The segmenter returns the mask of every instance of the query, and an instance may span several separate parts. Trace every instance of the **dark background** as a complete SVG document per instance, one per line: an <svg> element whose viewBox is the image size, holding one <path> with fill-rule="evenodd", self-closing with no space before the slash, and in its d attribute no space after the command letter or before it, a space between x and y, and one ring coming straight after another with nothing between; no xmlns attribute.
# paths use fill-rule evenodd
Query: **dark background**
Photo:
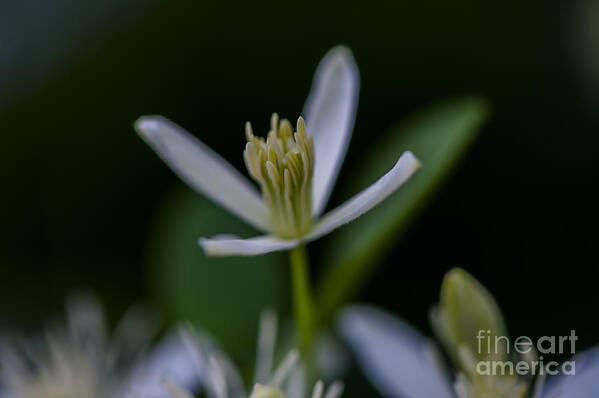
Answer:
<svg viewBox="0 0 599 398"><path fill-rule="evenodd" d="M183 186L131 129L133 121L142 114L160 113L181 124L240 168L244 122L250 119L258 132L266 128L271 111L293 119L300 113L317 62L331 46L341 43L351 46L360 68L362 81L358 115L347 163L381 133L425 104L454 94L479 93L493 103L493 115L463 162L396 249L360 298L391 309L428 332L427 310L437 299L442 276L450 267L461 266L472 272L496 295L514 335L560 335L575 329L584 348L599 343L596 243L599 137L599 5L597 1L488 1L290 2L98 1L40 1L0 2L0 184L0 322L4 325L31 326L62 311L65 296L75 288L89 287L107 303L112 320L133 302L157 300L148 275L148 240L157 209L166 192Z"/></svg>

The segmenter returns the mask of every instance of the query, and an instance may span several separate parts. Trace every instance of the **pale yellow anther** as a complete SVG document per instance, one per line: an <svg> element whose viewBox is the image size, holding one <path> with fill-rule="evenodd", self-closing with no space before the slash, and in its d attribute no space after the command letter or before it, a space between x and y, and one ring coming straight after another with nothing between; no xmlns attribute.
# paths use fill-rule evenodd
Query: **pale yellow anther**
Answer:
<svg viewBox="0 0 599 398"><path fill-rule="evenodd" d="M271 131L276 133L279 123L279 117L277 113L273 113L271 116Z"/></svg>
<svg viewBox="0 0 599 398"><path fill-rule="evenodd" d="M249 144L251 142L253 137L254 137L252 128L250 123L249 121L245 123L246 138Z"/></svg>
<svg viewBox="0 0 599 398"><path fill-rule="evenodd" d="M286 119L280 120L276 113L271 116L271 128L266 139L254 136L251 125L246 123L246 137L248 141L244 153L244 160L250 175L259 184L262 191L262 195L269 209L273 233L283 238L290 239L299 237L309 232L312 226L312 179L314 167L314 146L312 138L308 136L303 119L299 118L297 124L297 131L293 132L292 124Z"/></svg>

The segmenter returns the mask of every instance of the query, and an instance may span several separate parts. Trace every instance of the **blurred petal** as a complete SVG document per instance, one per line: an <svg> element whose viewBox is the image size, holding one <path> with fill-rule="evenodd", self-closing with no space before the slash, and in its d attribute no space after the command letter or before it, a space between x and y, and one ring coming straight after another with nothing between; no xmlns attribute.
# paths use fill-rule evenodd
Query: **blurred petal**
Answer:
<svg viewBox="0 0 599 398"><path fill-rule="evenodd" d="M343 310L338 319L338 331L353 350L360 366L366 375L383 396L399 398L423 398L427 397L444 398L453 398L454 396L449 380L441 369L437 352L433 344L411 327L386 313L371 307L361 306L353 306Z"/></svg>
<svg viewBox="0 0 599 398"><path fill-rule="evenodd" d="M180 178L197 191L205 195L260 230L269 231L269 218L268 211L260 195L253 185L232 166L200 141L172 122L160 116L144 116L136 121L135 128L141 136L158 154Z"/></svg>
<svg viewBox="0 0 599 398"><path fill-rule="evenodd" d="M372 185L343 204L324 215L316 224L314 231L309 234L306 240L310 241L322 236L344 224L349 222L370 210L398 189L404 182L408 180L419 167L420 163L411 152L404 152L395 165L391 170Z"/></svg>
<svg viewBox="0 0 599 398"><path fill-rule="evenodd" d="M284 391L288 398L305 398L306 380L306 371L303 365L300 363L292 370L288 378Z"/></svg>
<svg viewBox="0 0 599 398"><path fill-rule="evenodd" d="M585 398L597 398L599 393L599 346L575 356L573 360L575 363L575 375L568 375L564 374L557 376L549 377L541 395L544 398L566 397Z"/></svg>
<svg viewBox="0 0 599 398"><path fill-rule="evenodd" d="M353 127L358 99L359 87L359 73L351 52L347 47L339 46L329 51L320 63L315 74L311 90L306 102L303 113L308 127L308 133L314 138L315 156L315 163L313 187L313 215L319 215L324 210L347 150Z"/></svg>
<svg viewBox="0 0 599 398"><path fill-rule="evenodd" d="M113 366L124 368L133 364L138 360L138 356L142 353L145 348L149 346L159 331L159 323L155 314L151 311L144 307L132 306L125 314L116 326L113 336L110 342L109 351Z"/></svg>
<svg viewBox="0 0 599 398"><path fill-rule="evenodd" d="M279 364L273 371L271 380L268 384L273 387L280 388L282 384L287 378L298 364L299 360L299 353L296 349L292 349L287 353L283 359Z"/></svg>
<svg viewBox="0 0 599 398"><path fill-rule="evenodd" d="M88 291L80 291L68 297L67 306L67 324L74 343L79 343L88 350L92 350L91 355L96 355L105 350L108 343L108 334L105 316L102 306L97 297Z"/></svg>
<svg viewBox="0 0 599 398"><path fill-rule="evenodd" d="M169 398L171 396L162 385L162 381L166 378L177 384L180 388L190 389L196 386L200 383L200 375L195 364L194 359L178 332L173 332L168 335L147 355L139 359L136 365L122 387L122 392L132 391L142 397L153 398Z"/></svg>
<svg viewBox="0 0 599 398"><path fill-rule="evenodd" d="M260 320L257 343L257 349L255 371L254 384L259 383L263 384L267 383L272 369L277 332L277 315L275 311L270 309L264 309L260 316Z"/></svg>
<svg viewBox="0 0 599 398"><path fill-rule="evenodd" d="M245 239L240 238L234 235L220 235L210 238L200 238L199 243L207 255L212 256L253 256L271 252L289 249L296 246L301 242L298 240L285 240L269 235Z"/></svg>
<svg viewBox="0 0 599 398"><path fill-rule="evenodd" d="M531 394L531 398L541 398L545 384L546 380L546 375L538 375L534 383Z"/></svg>
<svg viewBox="0 0 599 398"><path fill-rule="evenodd" d="M344 388L344 384L339 381L335 381L331 384L330 384L325 393L324 398L336 398L340 397L343 392Z"/></svg>
<svg viewBox="0 0 599 398"><path fill-rule="evenodd" d="M335 380L342 377L347 374L352 364L352 357L344 344L340 340L338 336L326 330L321 330L315 337L314 345L315 349L314 360L314 367L318 375L325 380Z"/></svg>
<svg viewBox="0 0 599 398"><path fill-rule="evenodd" d="M228 356L212 344L208 336L195 330L191 326L179 327L179 332L193 358L194 367L200 376L201 383L207 397L212 398L216 398L224 394L231 398L242 398L246 397L243 381L238 370Z"/></svg>

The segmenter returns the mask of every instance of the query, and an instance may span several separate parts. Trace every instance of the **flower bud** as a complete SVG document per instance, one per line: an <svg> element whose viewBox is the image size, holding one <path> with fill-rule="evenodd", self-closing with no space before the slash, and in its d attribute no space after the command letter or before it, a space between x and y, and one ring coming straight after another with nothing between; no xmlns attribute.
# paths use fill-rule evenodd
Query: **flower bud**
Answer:
<svg viewBox="0 0 599 398"><path fill-rule="evenodd" d="M445 275L441 288L440 304L433 316L433 325L454 361L469 374L473 371L472 367L476 362L492 360L501 361L507 359L509 347L509 343L505 326L501 312L493 297L482 284L461 268L454 268Z"/></svg>

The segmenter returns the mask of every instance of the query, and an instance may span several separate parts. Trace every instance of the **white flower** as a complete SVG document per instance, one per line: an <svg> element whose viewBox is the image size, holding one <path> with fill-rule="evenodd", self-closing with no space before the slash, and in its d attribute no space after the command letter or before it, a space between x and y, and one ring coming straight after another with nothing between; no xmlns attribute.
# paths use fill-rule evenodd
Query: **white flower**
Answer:
<svg viewBox="0 0 599 398"><path fill-rule="evenodd" d="M459 372L454 382L444 368L436 347L432 342L410 326L398 319L378 309L364 306L354 306L344 309L339 318L338 329L355 353L358 362L368 378L383 396L394 398L515 398L526 396L534 398L596 398L599 390L599 347L576 355L573 359L576 363L576 374L553 376L546 378L538 377L535 386L528 386L523 379L512 384L500 383L492 385L498 389L481 395L472 390L468 380ZM493 383L500 380L489 377L489 382Z"/></svg>
<svg viewBox="0 0 599 398"><path fill-rule="evenodd" d="M359 90L359 74L350 50L344 47L334 47L322 60L316 72L312 88L304 108L306 127L300 117L295 134L290 123L284 120L279 123L278 116L273 116L269 137L266 141L255 138L248 123L246 130L248 142L244 155L250 174L260 185L262 195L256 190L254 185L223 159L180 127L160 116L143 116L135 123L135 127L142 137L187 184L223 206L267 235L246 239L230 235L216 236L210 239L200 238L199 243L208 255L255 255L292 248L302 243L314 240L370 210L392 193L408 179L420 165L418 161L410 151L402 154L393 168L372 185L332 211L322 215L347 150L353 126Z"/></svg>
<svg viewBox="0 0 599 398"><path fill-rule="evenodd" d="M165 398L169 396L160 385L160 377L166 373L183 385L192 387L198 381L193 365L193 359L177 333L168 335L148 353L143 352L156 330L153 320L139 310L131 310L119 324L112 338L108 338L106 325L101 308L94 298L85 296L72 301L69 306L66 327L54 328L47 331L43 338L35 341L22 341L22 348L3 340L0 355L0 398L120 398L142 396L146 398Z"/></svg>
<svg viewBox="0 0 599 398"><path fill-rule="evenodd" d="M305 370L299 359L297 350L292 350L288 353L277 367L273 370L277 325L276 315L270 311L264 311L261 317L253 387L249 396L245 391L242 379L231 360L223 353L214 347L207 338L193 331L190 327L182 328L181 332L195 360L196 367L202 386L207 398L260 398L305 398ZM311 398L338 398L343 390L343 384L337 381L332 383L325 391L323 381L318 381L313 387ZM168 378L163 378L164 388L177 398L192 398L193 394Z"/></svg>

